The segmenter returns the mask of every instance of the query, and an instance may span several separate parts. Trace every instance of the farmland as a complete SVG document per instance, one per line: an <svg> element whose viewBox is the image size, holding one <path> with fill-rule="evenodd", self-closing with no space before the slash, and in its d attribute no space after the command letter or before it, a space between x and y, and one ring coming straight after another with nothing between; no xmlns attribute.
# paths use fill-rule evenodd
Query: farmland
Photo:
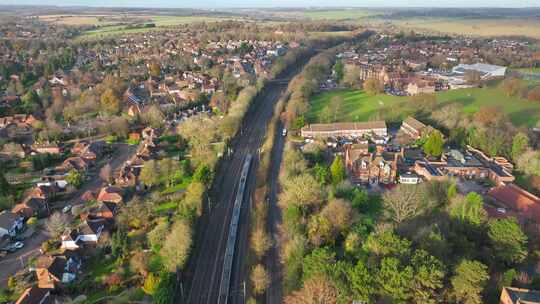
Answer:
<svg viewBox="0 0 540 304"><path fill-rule="evenodd" d="M540 104L532 102L516 97L507 97L498 87L487 87L483 88L464 89L437 93L438 106L442 106L454 102L461 104L465 113L473 114L480 108L484 106L493 106L498 107L505 112L513 123L517 126L532 127L540 120ZM341 90L337 91L327 92L314 96L310 102L310 109L307 115L308 122L321 122L321 112L334 96L342 96L344 100L344 104L337 120L341 122L350 121L366 121L373 117L379 110L385 109L400 110L395 108L400 106L411 98L409 97L398 97L386 95L382 95L370 96L362 91Z"/></svg>
<svg viewBox="0 0 540 304"><path fill-rule="evenodd" d="M449 34L457 34L475 36L525 36L538 39L540 36L540 20L536 19L515 19L511 18L507 19L481 19L441 18L412 18L401 20L387 20L399 27L412 30L419 30Z"/></svg>

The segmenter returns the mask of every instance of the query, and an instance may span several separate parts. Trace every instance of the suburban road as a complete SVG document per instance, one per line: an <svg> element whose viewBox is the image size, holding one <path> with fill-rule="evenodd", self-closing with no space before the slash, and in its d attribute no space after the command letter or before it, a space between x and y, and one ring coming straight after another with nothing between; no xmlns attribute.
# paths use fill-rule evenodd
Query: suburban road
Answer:
<svg viewBox="0 0 540 304"><path fill-rule="evenodd" d="M191 285L182 285L179 292L188 303L214 304L218 303L224 255L231 216L242 167L245 157L249 153L254 155L246 185L243 205L240 220L232 273L228 303L245 303L244 294L244 285L250 276L244 259L247 255L248 245L248 239L249 215L251 207L251 197L255 188L255 175L258 165L258 151L264 140L268 124L274 113L274 106L285 91L289 81L310 57L306 56L302 63L287 71L280 81L269 82L253 103L243 122L240 133L234 139L231 144L233 151L232 155L223 161L218 169L210 195L213 207L208 217L201 219L200 229L204 232L199 234L195 241L196 247L193 253L194 257L188 266L181 280L185 282L191 282Z"/></svg>

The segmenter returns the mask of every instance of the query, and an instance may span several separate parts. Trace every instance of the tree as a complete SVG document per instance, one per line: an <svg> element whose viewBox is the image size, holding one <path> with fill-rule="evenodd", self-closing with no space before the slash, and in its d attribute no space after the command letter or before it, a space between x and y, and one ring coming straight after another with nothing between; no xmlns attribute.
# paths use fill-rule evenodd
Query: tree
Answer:
<svg viewBox="0 0 540 304"><path fill-rule="evenodd" d="M169 225L167 221L168 220L163 219L158 222L158 223L147 235L148 241L151 247L154 252L159 252L169 232Z"/></svg>
<svg viewBox="0 0 540 304"><path fill-rule="evenodd" d="M412 292L410 285L413 280L413 270L411 266L402 265L398 259L393 257L389 257L387 258L383 258L375 279L379 288L379 293L386 297L391 299L393 303L403 303L408 301L412 296Z"/></svg>
<svg viewBox="0 0 540 304"><path fill-rule="evenodd" d="M334 228L330 220L326 217L321 215L322 214L318 214L311 217L308 224L308 236L311 243L316 246L319 246L326 243L334 241L333 237L334 233Z"/></svg>
<svg viewBox="0 0 540 304"><path fill-rule="evenodd" d="M151 187L155 185L159 184L160 178L160 174L159 167L157 161L153 160L149 160L151 161L146 162L144 166L141 171L139 179L145 185Z"/></svg>
<svg viewBox="0 0 540 304"><path fill-rule="evenodd" d="M512 143L511 155L513 160L517 161L520 156L526 151L527 151L529 144L529 139L527 135L526 134L522 132L518 132L513 138Z"/></svg>
<svg viewBox="0 0 540 304"><path fill-rule="evenodd" d="M258 259L260 259L265 255L267 251L271 246L271 241L263 227L256 227L251 236L251 241L250 243L253 250Z"/></svg>
<svg viewBox="0 0 540 304"><path fill-rule="evenodd" d="M367 94L372 95L376 95L382 93L384 90L384 84L379 80L375 78L369 78L364 82L363 87Z"/></svg>
<svg viewBox="0 0 540 304"><path fill-rule="evenodd" d="M540 86L536 86L536 87L529 91L527 95L527 99L531 101L540 101Z"/></svg>
<svg viewBox="0 0 540 304"><path fill-rule="evenodd" d="M128 242L128 238L127 233L121 230L117 230L112 236L111 243L111 254L115 257L126 257L129 252Z"/></svg>
<svg viewBox="0 0 540 304"><path fill-rule="evenodd" d="M160 110L158 106L154 105L152 105L147 111L142 114L142 121L154 128L159 128L163 127L166 118L162 111Z"/></svg>
<svg viewBox="0 0 540 304"><path fill-rule="evenodd" d="M450 209L450 215L454 218L466 223L476 226L478 226L485 222L487 218L487 214L483 206L484 202L482 196L475 192L469 192L466 197L460 196L456 196L451 200Z"/></svg>
<svg viewBox="0 0 540 304"><path fill-rule="evenodd" d="M154 295L158 289L159 287L160 282L160 278L152 273L150 273L145 279L142 289L146 294L150 295Z"/></svg>
<svg viewBox="0 0 540 304"><path fill-rule="evenodd" d="M344 75L344 65L342 61L338 59L334 65L333 70L335 74L335 78L338 83L343 79Z"/></svg>
<svg viewBox="0 0 540 304"><path fill-rule="evenodd" d="M73 169L69 171L67 176L66 179L67 182L74 187L77 188L81 187L83 183L85 178L84 173L81 172L74 169Z"/></svg>
<svg viewBox="0 0 540 304"><path fill-rule="evenodd" d="M161 68L159 64L157 63L150 63L148 67L149 73L152 77L156 77L156 78L160 77L161 73Z"/></svg>
<svg viewBox="0 0 540 304"><path fill-rule="evenodd" d="M389 191L388 191L383 194L383 205L385 208L385 212L386 216L398 224L406 220L414 217L427 210L427 207L429 202L426 198L425 188L421 186L413 186L401 184Z"/></svg>
<svg viewBox="0 0 540 304"><path fill-rule="evenodd" d="M107 183L108 184L112 183L113 179L113 175L112 168L109 162L100 169L100 173L99 175L103 182Z"/></svg>
<svg viewBox="0 0 540 304"><path fill-rule="evenodd" d="M115 117L110 121L112 133L121 138L127 138L127 137L129 133L129 123L126 118L122 117Z"/></svg>
<svg viewBox="0 0 540 304"><path fill-rule="evenodd" d="M257 264L252 270L250 278L253 285L253 290L256 295L260 295L264 293L266 291L270 284L270 277L263 265L259 264Z"/></svg>
<svg viewBox="0 0 540 304"><path fill-rule="evenodd" d="M519 156L516 163L518 168L523 172L529 175L540 175L540 151L533 150L529 149Z"/></svg>
<svg viewBox="0 0 540 304"><path fill-rule="evenodd" d="M39 108L40 104L40 99L37 93L33 90L31 90L21 97L21 101L23 109L25 112L30 114L33 113Z"/></svg>
<svg viewBox="0 0 540 304"><path fill-rule="evenodd" d="M174 273L177 269L182 269L187 259L191 250L192 240L192 234L190 226L185 222L179 219L171 228L170 234L166 238L162 248L159 253L163 259L163 263L167 270Z"/></svg>
<svg viewBox="0 0 540 304"><path fill-rule="evenodd" d="M285 304L337 304L337 300L338 294L336 287L325 277L313 277L304 282L302 289L294 292L290 295L285 298L284 301Z"/></svg>
<svg viewBox="0 0 540 304"><path fill-rule="evenodd" d="M148 276L149 270L150 257L148 253L147 253L143 251L139 250L134 253L130 259L129 263L131 271L135 272L133 273L138 273L144 277Z"/></svg>
<svg viewBox="0 0 540 304"><path fill-rule="evenodd" d="M330 170L333 184L336 185L343 181L346 177L346 173L345 168L342 157L338 155L334 159L331 165Z"/></svg>
<svg viewBox="0 0 540 304"><path fill-rule="evenodd" d="M346 86L356 89L361 88L362 83L360 67L359 67L355 65L345 65L345 70L342 81Z"/></svg>
<svg viewBox="0 0 540 304"><path fill-rule="evenodd" d="M195 170L193 174L193 180L201 183L208 187L209 187L212 180L212 172L210 168L209 168L207 164L200 164Z"/></svg>
<svg viewBox="0 0 540 304"><path fill-rule="evenodd" d="M371 299L375 291L374 286L374 277L366 266L362 261L358 261L356 265L348 270L347 275L348 281L350 284L350 288L352 292L353 299L359 301L363 301L367 303L371 303Z"/></svg>
<svg viewBox="0 0 540 304"><path fill-rule="evenodd" d="M283 185L284 187L283 191L280 195L280 204L287 206L298 206L300 207L317 206L321 204L323 200L323 193L321 188L317 181L310 175L306 173L287 179Z"/></svg>
<svg viewBox="0 0 540 304"><path fill-rule="evenodd" d="M202 183L193 181L195 182L190 183L186 190L186 194L182 203L182 207L185 207L190 210L194 212L197 216L201 216L203 212L203 201L205 198L203 197L206 191L205 187Z"/></svg>
<svg viewBox="0 0 540 304"><path fill-rule="evenodd" d="M160 281L158 287L153 296L153 303L160 304L174 304L175 295L176 277L174 273L164 272L160 274Z"/></svg>
<svg viewBox="0 0 540 304"><path fill-rule="evenodd" d="M331 199L321 212L321 215L327 218L330 222L335 233L340 232L344 232L348 228L349 228L353 221L355 216L355 213L352 207L350 202L340 199Z"/></svg>
<svg viewBox="0 0 540 304"><path fill-rule="evenodd" d="M393 256L400 257L409 255L411 248L411 242L405 238L401 238L397 235L391 230L384 231L374 232L370 234L363 245L364 250L368 252L377 256L387 256L391 255Z"/></svg>
<svg viewBox="0 0 540 304"><path fill-rule="evenodd" d="M114 89L106 89L103 93L100 98L101 110L106 113L110 115L112 115L117 114L120 110L121 105L120 104L120 99L116 96L114 91L112 90Z"/></svg>
<svg viewBox="0 0 540 304"><path fill-rule="evenodd" d="M413 293L412 297L414 303L437 303L437 293L439 289L443 287L443 281L445 276L444 265L440 260L430 255L425 250L417 250L413 255L411 263L414 270L414 278L412 284L412 289Z"/></svg>
<svg viewBox="0 0 540 304"><path fill-rule="evenodd" d="M460 303L469 304L479 304L483 303L481 296L481 294L489 278L487 271L487 266L477 261L469 260L462 260L455 270L455 275L451 278L452 292L453 297Z"/></svg>
<svg viewBox="0 0 540 304"><path fill-rule="evenodd" d="M53 238L57 238L61 235L67 230L71 227L71 222L67 215L59 212L56 212L51 215L45 222L45 226L47 230Z"/></svg>
<svg viewBox="0 0 540 304"><path fill-rule="evenodd" d="M432 130L434 131L430 132L423 146L424 153L425 153L430 156L439 157L442 155L444 143L444 140L441 132L437 130Z"/></svg>
<svg viewBox="0 0 540 304"><path fill-rule="evenodd" d="M330 178L330 173L327 167L318 163L314 166L313 171L313 173L317 181L322 185L326 185Z"/></svg>
<svg viewBox="0 0 540 304"><path fill-rule="evenodd" d="M523 89L523 86L522 81L516 78L507 78L501 83L501 87L504 92L508 97L515 96L516 96L521 93Z"/></svg>
<svg viewBox="0 0 540 304"><path fill-rule="evenodd" d="M492 220L488 225L488 234L490 242L493 247L495 256L502 262L508 264L516 264L524 261L527 256L527 248L526 250L527 237L523 232L515 218L505 218L507 219Z"/></svg>

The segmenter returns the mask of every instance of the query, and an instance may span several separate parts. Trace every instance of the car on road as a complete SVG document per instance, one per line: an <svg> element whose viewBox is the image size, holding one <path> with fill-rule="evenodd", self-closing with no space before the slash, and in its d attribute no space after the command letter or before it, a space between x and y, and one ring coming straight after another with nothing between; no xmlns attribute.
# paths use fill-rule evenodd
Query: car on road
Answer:
<svg viewBox="0 0 540 304"><path fill-rule="evenodd" d="M287 129L285 128L283 128L282 133L283 136L286 136L287 134Z"/></svg>
<svg viewBox="0 0 540 304"><path fill-rule="evenodd" d="M24 247L24 243L19 241L12 243L0 249L0 250L5 252L10 253L14 252Z"/></svg>
<svg viewBox="0 0 540 304"><path fill-rule="evenodd" d="M65 206L62 210L63 213L67 213L71 211L72 207L73 206L69 204Z"/></svg>

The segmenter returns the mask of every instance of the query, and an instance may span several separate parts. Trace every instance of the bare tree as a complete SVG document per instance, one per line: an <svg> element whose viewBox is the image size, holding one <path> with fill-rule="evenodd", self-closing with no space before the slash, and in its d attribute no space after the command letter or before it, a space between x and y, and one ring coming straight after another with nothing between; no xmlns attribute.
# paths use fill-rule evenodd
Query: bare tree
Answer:
<svg viewBox="0 0 540 304"><path fill-rule="evenodd" d="M183 267L188 258L192 243L192 234L190 226L181 220L172 225L170 233L166 239L160 252L165 266L170 272L175 272L179 268Z"/></svg>
<svg viewBox="0 0 540 304"><path fill-rule="evenodd" d="M329 280L323 277L313 277L305 282L303 288L293 293L285 298L284 303L287 304L318 304L322 303L329 304L336 304L338 295L337 291L335 287Z"/></svg>
<svg viewBox="0 0 540 304"><path fill-rule="evenodd" d="M47 230L53 238L57 238L68 229L71 227L70 219L67 215L62 213L57 212L53 214L47 219L47 220L45 224Z"/></svg>
<svg viewBox="0 0 540 304"><path fill-rule="evenodd" d="M258 295L262 294L266 291L270 284L270 278L268 273L264 267L263 265L259 264L253 268L251 275L251 281L253 285L253 289L254 293Z"/></svg>
<svg viewBox="0 0 540 304"><path fill-rule="evenodd" d="M396 223L400 223L419 214L423 211L423 205L426 198L424 194L424 188L420 186L399 185L394 189L385 193L383 196L383 203L387 217L391 219Z"/></svg>
<svg viewBox="0 0 540 304"><path fill-rule="evenodd" d="M268 236L268 235L265 230L261 227L257 227L253 232L251 236L251 247L259 259L263 257L271 245L271 241Z"/></svg>

